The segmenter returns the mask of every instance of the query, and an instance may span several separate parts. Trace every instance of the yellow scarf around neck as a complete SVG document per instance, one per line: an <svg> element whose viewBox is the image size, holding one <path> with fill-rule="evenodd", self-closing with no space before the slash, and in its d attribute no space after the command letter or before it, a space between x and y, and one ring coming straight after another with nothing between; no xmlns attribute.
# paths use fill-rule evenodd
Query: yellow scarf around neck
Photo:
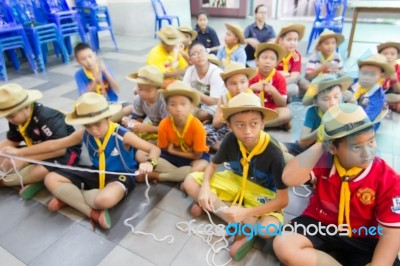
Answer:
<svg viewBox="0 0 400 266"><path fill-rule="evenodd" d="M268 83L269 82L271 82L272 78L275 74L276 73L276 69L274 67L272 70L265 79L264 81ZM265 97L264 90L262 90L259 95L263 106L264 106L265 102L264 103ZM260 79L259 81L261 81Z"/></svg>
<svg viewBox="0 0 400 266"><path fill-rule="evenodd" d="M334 53L326 58L325 58L321 52L319 52L319 57L321 61L321 65L322 64L332 61L334 57Z"/></svg>
<svg viewBox="0 0 400 266"><path fill-rule="evenodd" d="M293 51L289 53L286 57L282 58L283 70L283 71L288 72L289 70L289 62L292 57L294 52Z"/></svg>
<svg viewBox="0 0 400 266"><path fill-rule="evenodd" d="M190 149L185 145L184 141L185 133L186 135L189 126L194 118L195 117L191 114L190 114L185 124L182 134L180 134L180 133L176 127L173 117L171 115L171 120L173 128L174 131L178 138L180 147L182 150L182 151L186 152Z"/></svg>
<svg viewBox="0 0 400 266"><path fill-rule="evenodd" d="M83 69L85 74L87 78L93 81L95 80L95 78L94 73L84 68ZM102 84L96 84L96 88L95 89L96 93L101 94L99 95L103 95L102 90L103 87L105 91L105 88L103 82ZM96 72L100 71L99 70L99 68L97 65L95 71Z"/></svg>
<svg viewBox="0 0 400 266"><path fill-rule="evenodd" d="M354 167L348 170L343 167L339 161L338 157L335 154L333 161L337 172L342 180L340 194L339 206L338 221L338 225L343 224L344 217L348 226L349 233L349 237L353 236L352 235L350 220L350 206L351 194L349 184L349 178L359 175L363 170L362 168Z"/></svg>
<svg viewBox="0 0 400 266"><path fill-rule="evenodd" d="M229 65L231 60L231 56L234 51L240 47L240 44L237 44L235 45L231 48L229 48L226 44L225 47L226 55L225 66Z"/></svg>
<svg viewBox="0 0 400 266"><path fill-rule="evenodd" d="M249 164L254 156L261 154L265 150L269 143L270 139L270 135L263 131L260 134L259 139L255 147L248 153L243 143L239 140L238 141L239 146L242 157L240 161L243 168L242 184L241 185L240 189L231 205L233 206L237 203L240 207L243 203L246 186L246 182L248 177L249 168Z"/></svg>
<svg viewBox="0 0 400 266"><path fill-rule="evenodd" d="M31 111L29 117L26 122L22 125L19 125L18 128L20 133L24 140L28 147L33 145L32 140L26 133L26 131L31 121L33 115L34 109L34 104L32 104L31 107Z"/></svg>
<svg viewBox="0 0 400 266"><path fill-rule="evenodd" d="M103 143L99 138L94 138L95 141L98 147L97 151L99 155L99 188L101 189L105 187L105 175L104 171L106 170L106 163L105 150L110 138L115 131L115 130L119 125L116 123L110 121L109 124L108 130L106 134L103 139Z"/></svg>

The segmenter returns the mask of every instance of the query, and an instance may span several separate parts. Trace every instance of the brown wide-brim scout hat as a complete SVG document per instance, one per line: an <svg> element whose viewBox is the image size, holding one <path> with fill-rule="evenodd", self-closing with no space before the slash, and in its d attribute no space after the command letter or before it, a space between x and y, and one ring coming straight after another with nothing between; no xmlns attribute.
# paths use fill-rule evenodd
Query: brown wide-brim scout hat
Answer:
<svg viewBox="0 0 400 266"><path fill-rule="evenodd" d="M11 83L0 86L0 117L5 117L20 110L24 107L32 103L41 98L42 98L43 94L38 90L28 90L24 88L18 84L14 83Z"/></svg>
<svg viewBox="0 0 400 266"><path fill-rule="evenodd" d="M328 38L335 38L337 42L337 46L338 46L343 43L344 39L344 35L340 34L328 29L325 29L320 35L317 42L316 47L317 48L319 44L323 41Z"/></svg>
<svg viewBox="0 0 400 266"><path fill-rule="evenodd" d="M277 38L276 42L278 42L279 37L280 38L287 33L293 31L298 33L299 37L298 36L298 41L302 40L304 36L305 30L305 26L301 24L291 24L282 28L277 36Z"/></svg>
<svg viewBox="0 0 400 266"><path fill-rule="evenodd" d="M266 50L270 50L274 51L277 55L277 62L279 62L287 55L287 51L284 48L277 44L273 43L261 43L256 46L255 55L255 57L258 58L258 57L262 52Z"/></svg>
<svg viewBox="0 0 400 266"><path fill-rule="evenodd" d="M388 42L382 43L377 46L378 53L379 53L383 50L387 48L392 47L396 49L397 49L399 56L400 58L400 43L398 42L393 42L392 41Z"/></svg>
<svg viewBox="0 0 400 266"><path fill-rule="evenodd" d="M380 54L375 54L369 57L364 60L359 60L358 63L359 68L360 68L364 65L369 65L376 66L382 69L383 70L385 75L388 76L392 75L395 71L394 66L388 63L387 62L386 57Z"/></svg>
<svg viewBox="0 0 400 266"><path fill-rule="evenodd" d="M191 39L192 41L196 39L198 34L197 31L193 30L190 26L182 26L178 28L179 31L183 33L187 33L191 35Z"/></svg>
<svg viewBox="0 0 400 266"><path fill-rule="evenodd" d="M342 93L346 91L351 86L353 82L353 78L349 77L345 77L337 78L336 75L330 74L323 74L313 79L304 96L302 101L304 105L308 106L313 104L313 100L315 97L317 95L328 88L332 87L333 86L339 85L341 88Z"/></svg>
<svg viewBox="0 0 400 266"><path fill-rule="evenodd" d="M196 106L200 103L200 97L197 91L184 82L179 80L175 80L170 84L166 87L166 89L161 91L162 94L165 100L170 97L173 96L185 96L191 99L193 104Z"/></svg>
<svg viewBox="0 0 400 266"><path fill-rule="evenodd" d="M245 40L243 30L239 25L236 25L225 23L225 25L227 29L232 31L235 36L239 39L239 43L241 44L245 44Z"/></svg>
<svg viewBox="0 0 400 266"><path fill-rule="evenodd" d="M269 121L278 118L278 113L271 109L262 106L261 102L259 97L251 93L252 94L242 92L234 97L229 101L227 106L223 106L222 109L223 117L227 120L231 116L237 113L245 111L258 111L262 113L264 117L264 121Z"/></svg>
<svg viewBox="0 0 400 266"><path fill-rule="evenodd" d="M153 85L159 87L163 85L164 80L164 76L162 72L156 67L151 65L146 65L138 70L138 72L130 74L126 77L128 80L136 83L139 84Z"/></svg>
<svg viewBox="0 0 400 266"><path fill-rule="evenodd" d="M101 95L93 92L88 92L81 95L75 102L74 111L66 115L65 122L70 125L83 125L95 123L101 120L101 119L109 117L119 112L122 108L121 104L108 104L107 100Z"/></svg>
<svg viewBox="0 0 400 266"><path fill-rule="evenodd" d="M225 67L224 72L220 73L221 78L225 81L224 82L230 77L237 74L243 74L245 75L250 79L255 76L257 72L255 69L247 68L242 64L237 62L232 62L232 63Z"/></svg>
<svg viewBox="0 0 400 266"><path fill-rule="evenodd" d="M333 106L326 111L321 120L321 123L324 127L324 140L331 140L344 137L360 131L367 128L372 126L379 122L387 115L388 109L386 108L382 110L382 111L374 121L371 121L361 106L355 104L347 103L342 103L337 105Z"/></svg>
<svg viewBox="0 0 400 266"><path fill-rule="evenodd" d="M170 25L166 25L162 27L162 28L157 34L162 41L168 45L176 45L181 42L184 41L185 37L177 28Z"/></svg>
<svg viewBox="0 0 400 266"><path fill-rule="evenodd" d="M209 55L208 53L208 62L212 63L212 64L216 65L221 68L223 67L223 65L222 61L219 60L215 54L210 53Z"/></svg>

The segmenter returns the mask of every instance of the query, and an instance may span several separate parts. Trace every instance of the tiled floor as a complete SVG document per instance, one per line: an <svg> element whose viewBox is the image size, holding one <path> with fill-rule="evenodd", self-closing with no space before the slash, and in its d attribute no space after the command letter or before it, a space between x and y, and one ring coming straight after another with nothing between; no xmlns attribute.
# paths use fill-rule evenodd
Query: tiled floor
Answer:
<svg viewBox="0 0 400 266"><path fill-rule="evenodd" d="M48 212L45 205L50 197L49 192L43 191L31 201L21 201L14 189L0 189L0 265L157 265L206 265L206 254L209 248L199 237L186 234L175 228L177 222L192 220L188 210L191 200L178 190L174 183L152 185L150 192L150 202L146 202L144 195L146 187L141 184L117 206L110 211L113 227L107 232L98 230L93 232L87 219L77 212L68 208L54 214ZM78 67L76 63L65 65L53 56L49 58L49 65L46 72L33 75L25 63L19 72L9 69L9 82L16 82L27 88L39 89L44 92L43 104L66 111L70 111L74 100L78 96L73 76ZM107 35L102 40L102 50L100 55L112 69L121 85L121 99L131 101L133 85L124 79L127 74L135 71L144 64L148 50L156 43L150 32L148 38L139 38L123 36L117 36L120 52L113 51L113 46ZM399 159L400 141L397 133L399 129L399 115L392 118L384 120L378 136L380 147L380 155L399 171ZM229 265L280 265L272 251L271 242L258 240L244 261L232 263ZM360 36L369 42L369 30L374 29L374 40L390 40L397 27L392 25L362 24L357 27L357 41ZM279 141L290 141L295 139L300 129L305 110L295 104L291 106L295 115L292 134L276 131L271 132ZM173 235L175 239L172 244L155 241L152 237L132 234L129 227L124 225L124 220L137 213L139 217L129 222L138 230L155 233L159 237ZM290 203L284 212L287 220L300 213L307 204L308 199L295 196L290 189ZM252 20L212 19L210 22L222 36L225 32L223 23L232 21L245 26ZM376 43L354 43L352 62L367 49L374 49ZM0 137L4 138L7 127L5 120L0 119ZM228 253L222 253L216 259L216 263L222 263L228 259ZM289 22L283 21L270 21L277 30ZM300 51L305 51L306 41L301 41ZM347 37L350 28L347 24L343 30ZM208 222L205 215L199 222ZM310 23L306 22L307 27L310 31Z"/></svg>

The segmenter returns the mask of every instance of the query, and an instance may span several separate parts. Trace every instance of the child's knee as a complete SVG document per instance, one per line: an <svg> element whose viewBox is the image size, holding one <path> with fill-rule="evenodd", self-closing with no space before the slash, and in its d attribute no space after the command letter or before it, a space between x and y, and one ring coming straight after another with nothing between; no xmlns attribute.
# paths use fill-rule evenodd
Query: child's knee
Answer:
<svg viewBox="0 0 400 266"><path fill-rule="evenodd" d="M183 186L185 190L185 191L190 192L188 191L193 191L194 189L199 187L200 186L197 182L192 175L189 174L184 180L183 182Z"/></svg>

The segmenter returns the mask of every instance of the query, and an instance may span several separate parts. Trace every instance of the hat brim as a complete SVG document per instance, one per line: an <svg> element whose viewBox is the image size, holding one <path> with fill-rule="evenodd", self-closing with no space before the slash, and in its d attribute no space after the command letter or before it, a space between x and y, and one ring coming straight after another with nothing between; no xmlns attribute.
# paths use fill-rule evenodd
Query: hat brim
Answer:
<svg viewBox="0 0 400 266"><path fill-rule="evenodd" d="M90 117L78 117L75 111L66 115L65 120L66 123L70 125L83 125L95 123L99 121L104 118L110 117L122 110L122 105L120 104L110 104L109 106L109 110L106 111L98 115Z"/></svg>
<svg viewBox="0 0 400 266"><path fill-rule="evenodd" d="M381 112L375 119L375 120L368 123L366 123L361 126L354 128L353 129L344 131L335 135L328 135L324 128L324 138L323 136L324 141L332 140L344 137L360 131L367 128L372 126L378 123L386 116L388 112L388 108L384 108Z"/></svg>
<svg viewBox="0 0 400 266"><path fill-rule="evenodd" d="M324 86L322 87L317 86L316 89L316 94L314 95L307 95L307 93L304 95L302 101L303 105L308 106L313 104L313 101L316 95L317 95L328 88L336 85L340 85L341 87L341 91L342 93L349 89L349 88L353 83L353 79L350 77L341 77L341 78L327 82L324 82ZM317 84L310 84L313 85L319 85Z"/></svg>
<svg viewBox="0 0 400 266"><path fill-rule="evenodd" d="M271 109L262 107L250 106L240 106L238 107L222 107L222 111L224 119L226 120L231 116L237 113L247 111L258 111L262 113L264 117L264 121L270 121L275 119L279 116L277 112Z"/></svg>
<svg viewBox="0 0 400 266"><path fill-rule="evenodd" d="M176 45L184 41L185 37L182 33L178 31L177 34L178 35L177 38L172 39L168 39L162 32L157 32L158 37L166 44L169 45Z"/></svg>
<svg viewBox="0 0 400 266"><path fill-rule="evenodd" d="M245 40L243 32L239 29L235 27L234 26L229 24L225 24L225 25L227 29L232 31L237 38L239 39L239 43L241 44L245 44Z"/></svg>
<svg viewBox="0 0 400 266"><path fill-rule="evenodd" d="M277 41L278 43L278 39L282 37L282 35L286 34L293 31L298 33L299 37L298 36L298 41L300 41L303 39L305 31L305 26L300 24L295 24L293 25L292 25L282 28L279 34L278 35Z"/></svg>
<svg viewBox="0 0 400 266"><path fill-rule="evenodd" d="M387 48L392 47L396 49L397 49L399 58L400 56L400 43L396 42L387 42L385 43L379 44L377 47L378 53L379 53L383 50Z"/></svg>
<svg viewBox="0 0 400 266"><path fill-rule="evenodd" d="M32 103L42 98L43 97L43 93L41 91L37 90L26 90L27 92L27 96L26 100L14 107L6 110L0 111L0 117L5 117L18 111Z"/></svg>
<svg viewBox="0 0 400 266"><path fill-rule="evenodd" d="M191 40L194 41L197 37L198 34L197 31L193 30L183 30L179 29L179 31L183 33L187 33L191 35Z"/></svg>
<svg viewBox="0 0 400 266"><path fill-rule="evenodd" d="M316 47L317 48L319 44L323 41L328 38L335 38L337 41L337 46L341 45L344 41L344 35L337 33L329 33L331 34L327 34L322 36L320 34L320 39L319 39L317 44Z"/></svg>
<svg viewBox="0 0 400 266"><path fill-rule="evenodd" d="M223 68L223 64L222 61L219 60L215 58L216 59L212 58L208 58L208 61L213 64L216 65L221 68L222 66Z"/></svg>
<svg viewBox="0 0 400 266"><path fill-rule="evenodd" d="M196 106L198 106L200 102L200 98L199 94L195 91L182 90L178 89L167 91L169 90L162 90L161 92L165 100L170 97L173 96L185 96L191 99L193 104Z"/></svg>
<svg viewBox="0 0 400 266"><path fill-rule="evenodd" d="M158 83L150 80L146 80L138 77L138 73L136 72L137 73L132 73L127 76L126 75L126 79L132 82L139 84L153 85L159 87L160 87L164 84L162 83Z"/></svg>
<svg viewBox="0 0 400 266"><path fill-rule="evenodd" d="M258 58L261 53L266 50L270 50L274 51L277 55L277 61L278 63L286 56L288 52L285 49L278 45L273 43L262 43L257 45L255 53L255 57Z"/></svg>
<svg viewBox="0 0 400 266"><path fill-rule="evenodd" d="M245 69L240 69L229 72L225 74L223 73L220 74L221 78L225 81L230 77L237 74L243 74L245 75L250 79L256 75L257 71L255 69L247 68L243 68Z"/></svg>
<svg viewBox="0 0 400 266"><path fill-rule="evenodd" d="M368 60L359 60L358 63L359 68L363 66L364 65L371 65L376 66L382 69L383 69L384 73L387 77L391 75L395 72L393 65L386 63L382 63L375 61L370 60L366 59Z"/></svg>

